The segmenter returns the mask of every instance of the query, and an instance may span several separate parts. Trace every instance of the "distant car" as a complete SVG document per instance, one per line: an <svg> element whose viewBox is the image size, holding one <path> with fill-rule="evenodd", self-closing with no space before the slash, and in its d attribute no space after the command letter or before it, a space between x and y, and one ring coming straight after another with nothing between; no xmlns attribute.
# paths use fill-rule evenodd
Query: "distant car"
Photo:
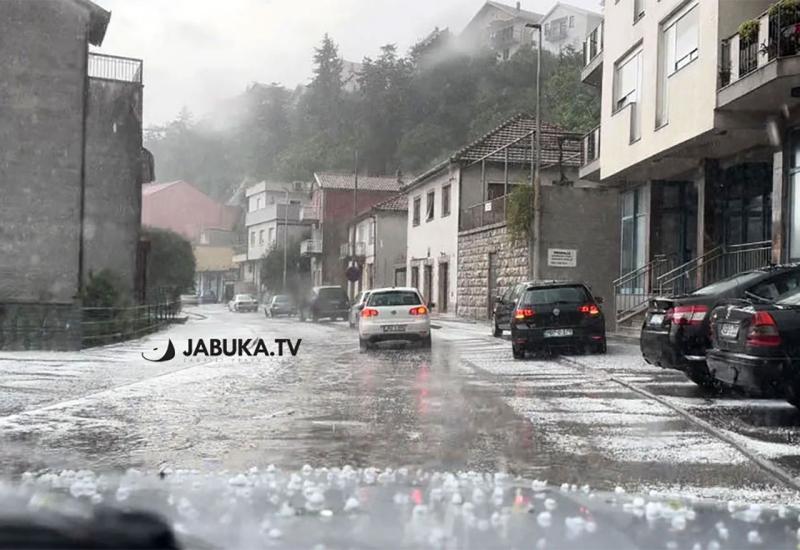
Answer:
<svg viewBox="0 0 800 550"><path fill-rule="evenodd" d="M229 302L228 306L231 312L256 312L258 309L258 303L255 298L248 294L240 294L235 296L233 300Z"/></svg>
<svg viewBox="0 0 800 550"><path fill-rule="evenodd" d="M265 304L264 312L266 317L272 318L283 315L294 315L296 312L296 307L291 297L284 295L276 295L271 298L267 304Z"/></svg>
<svg viewBox="0 0 800 550"><path fill-rule="evenodd" d="M703 387L714 387L717 383L709 371L706 362L706 350L711 346L709 317L712 310L719 305L730 301L749 297L774 299L800 284L800 266L778 266L742 272L702 288L690 294L673 298L660 297L651 300L644 322L640 339L640 349L646 362L660 367L682 371L690 380Z"/></svg>
<svg viewBox="0 0 800 550"><path fill-rule="evenodd" d="M723 385L739 389L756 396L785 398L796 407L800 407L800 285L772 302L767 299L741 300L719 306L712 311L710 318L712 348L708 350L706 357L710 374Z"/></svg>
<svg viewBox="0 0 800 550"><path fill-rule="evenodd" d="M199 304L216 304L218 301L216 294L212 291L208 291L200 294L198 301Z"/></svg>
<svg viewBox="0 0 800 550"><path fill-rule="evenodd" d="M586 285L579 283L557 282L537 282L528 284L517 300L511 321L511 335L513 355L515 359L523 359L526 352L547 351L566 349L606 353L605 319L600 307L601 299L594 297Z"/></svg>
<svg viewBox="0 0 800 550"><path fill-rule="evenodd" d="M363 291L357 296L353 302L349 312L348 323L350 328L355 328L359 322L361 310L365 304L367 299L370 295L370 291Z"/></svg>
<svg viewBox="0 0 800 550"><path fill-rule="evenodd" d="M298 307L300 321L304 321L309 318L316 323L319 319L328 318L334 320L340 319L345 320L348 318L350 306L346 291L340 286L323 286L319 287L315 287L311 290L303 304Z"/></svg>
<svg viewBox="0 0 800 550"><path fill-rule="evenodd" d="M527 282L523 282L512 286L504 293L496 298L493 316L493 336L498 338L502 336L504 330L511 330L511 321L515 307L520 296L531 283Z"/></svg>
<svg viewBox="0 0 800 550"><path fill-rule="evenodd" d="M423 348L431 348L431 328L429 311L417 289L413 288L387 288L385 289L373 289L360 313L360 319L358 326L360 349L365 351L377 342L395 341L418 342Z"/></svg>

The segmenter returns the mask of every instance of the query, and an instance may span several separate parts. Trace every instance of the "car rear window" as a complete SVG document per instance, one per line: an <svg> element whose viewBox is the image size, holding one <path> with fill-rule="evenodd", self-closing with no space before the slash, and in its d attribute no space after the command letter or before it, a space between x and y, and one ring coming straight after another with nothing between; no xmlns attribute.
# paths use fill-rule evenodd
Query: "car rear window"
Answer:
<svg viewBox="0 0 800 550"><path fill-rule="evenodd" d="M368 306L379 307L406 306L412 306L421 305L421 301L419 295L413 291L392 291L373 294L369 297Z"/></svg>
<svg viewBox="0 0 800 550"><path fill-rule="evenodd" d="M346 299L346 294L344 290L340 288L327 288L319 290L319 297L326 300L337 300Z"/></svg>
<svg viewBox="0 0 800 550"><path fill-rule="evenodd" d="M589 300L589 296L585 288L581 286L566 286L562 287L528 289L523 296L522 303L526 305L566 303L583 303Z"/></svg>
<svg viewBox="0 0 800 550"><path fill-rule="evenodd" d="M763 272L750 272L736 275L709 285L693 292L692 295L701 296L707 296L725 293L739 286L754 282L758 279L763 276Z"/></svg>
<svg viewBox="0 0 800 550"><path fill-rule="evenodd" d="M777 304L791 306L796 306L800 305L800 288L795 288L789 292L779 297L776 301Z"/></svg>
<svg viewBox="0 0 800 550"><path fill-rule="evenodd" d="M249 295L237 295L235 299L237 301L248 301L252 300L252 297Z"/></svg>
<svg viewBox="0 0 800 550"><path fill-rule="evenodd" d="M285 303L289 302L289 298L286 296L276 296L274 300L277 303Z"/></svg>

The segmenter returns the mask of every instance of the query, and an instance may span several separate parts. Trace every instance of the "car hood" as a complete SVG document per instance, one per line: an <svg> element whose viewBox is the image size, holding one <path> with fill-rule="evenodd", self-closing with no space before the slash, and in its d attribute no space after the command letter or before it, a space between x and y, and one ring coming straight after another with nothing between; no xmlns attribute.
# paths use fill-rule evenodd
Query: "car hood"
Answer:
<svg viewBox="0 0 800 550"><path fill-rule="evenodd" d="M543 481L519 479L502 473L493 474L340 468L306 468L288 473L272 467L239 473L165 469L155 474L131 470L121 475L98 475L90 471L65 471L58 473L26 474L17 482L0 486L0 548L39 548L20 534L49 532L55 537L84 536L78 547L91 547L85 537L94 533L104 538L105 548L305 548L550 548L579 547L615 550L662 548L740 548L755 545L765 548L797 548L799 511L793 508L762 508L759 504L702 502L689 499L630 495L621 490L607 494L576 485L551 486ZM7 544L10 536L17 536L13 545Z"/></svg>

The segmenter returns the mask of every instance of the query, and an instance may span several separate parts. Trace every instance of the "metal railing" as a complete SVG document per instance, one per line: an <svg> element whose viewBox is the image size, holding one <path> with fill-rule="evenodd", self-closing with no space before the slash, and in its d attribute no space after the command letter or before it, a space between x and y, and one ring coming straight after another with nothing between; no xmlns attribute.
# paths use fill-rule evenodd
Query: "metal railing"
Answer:
<svg viewBox="0 0 800 550"><path fill-rule="evenodd" d="M321 240L307 240L302 242L300 247L301 255L309 255L322 254L322 248L323 248Z"/></svg>
<svg viewBox="0 0 800 550"><path fill-rule="evenodd" d="M181 301L179 296L167 300L161 299L149 304L129 307L83 307L81 322L82 338L82 347L84 348L110 344L138 338L158 330L176 319L181 310Z"/></svg>
<svg viewBox="0 0 800 550"><path fill-rule="evenodd" d="M590 32L584 42L584 66L588 66L603 50L604 40L604 24L602 21L597 27Z"/></svg>
<svg viewBox="0 0 800 550"><path fill-rule="evenodd" d="M754 34L744 36L738 33L722 41L720 69L720 87L724 87L753 72L767 63L777 59L799 55L800 49L800 9L791 5L775 5L769 10L764 12L753 20L758 24Z"/></svg>
<svg viewBox="0 0 800 550"><path fill-rule="evenodd" d="M582 137L582 166L586 166L600 158L600 126L598 126Z"/></svg>
<svg viewBox="0 0 800 550"><path fill-rule="evenodd" d="M461 211L459 230L464 231L478 228L506 221L506 200L508 195L490 201L484 202L462 210Z"/></svg>
<svg viewBox="0 0 800 550"><path fill-rule="evenodd" d="M666 256L657 256L652 261L641 267L624 275L612 283L615 297L615 307L617 322L621 322L645 309L656 287L657 279L671 268L670 262Z"/></svg>
<svg viewBox="0 0 800 550"><path fill-rule="evenodd" d="M94 78L141 84L143 81L143 60L95 53L90 53L88 57L88 64L87 69L89 78Z"/></svg>
<svg viewBox="0 0 800 550"><path fill-rule="evenodd" d="M300 210L299 217L299 221L305 221L318 222L320 219L320 211L319 207L315 206L305 206Z"/></svg>
<svg viewBox="0 0 800 550"><path fill-rule="evenodd" d="M657 282L657 287L659 295L672 296L686 294L725 278L747 270L760 268L770 264L771 260L772 245L771 241L758 242L717 247L700 257L692 260L662 275Z"/></svg>
<svg viewBox="0 0 800 550"><path fill-rule="evenodd" d="M363 257L367 256L367 244L364 242L355 242L355 248L353 247L353 243L349 242L347 243L342 243L340 246L340 259L350 259L354 257Z"/></svg>

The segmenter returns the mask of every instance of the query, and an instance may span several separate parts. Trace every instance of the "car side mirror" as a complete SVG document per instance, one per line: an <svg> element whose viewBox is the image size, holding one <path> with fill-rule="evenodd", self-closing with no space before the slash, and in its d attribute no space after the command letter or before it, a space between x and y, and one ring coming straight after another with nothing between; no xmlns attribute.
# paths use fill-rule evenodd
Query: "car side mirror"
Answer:
<svg viewBox="0 0 800 550"><path fill-rule="evenodd" d="M362 303L362 304L357 305L357 309L359 310L363 310L365 306L366 305Z"/></svg>
<svg viewBox="0 0 800 550"><path fill-rule="evenodd" d="M599 305L604 303L604 298L599 296L596 296L595 299L596 303L599 304Z"/></svg>

